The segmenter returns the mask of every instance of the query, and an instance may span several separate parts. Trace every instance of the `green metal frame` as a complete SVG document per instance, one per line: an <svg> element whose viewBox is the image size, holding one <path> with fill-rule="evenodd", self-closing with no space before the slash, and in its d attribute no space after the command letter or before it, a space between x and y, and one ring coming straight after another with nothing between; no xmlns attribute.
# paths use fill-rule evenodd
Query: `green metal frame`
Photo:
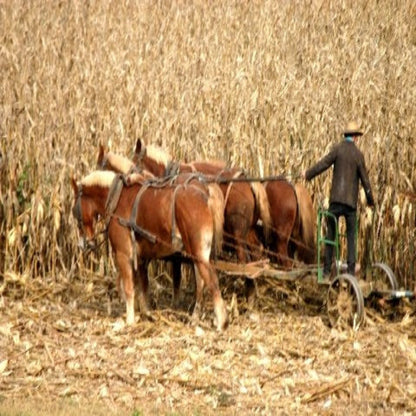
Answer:
<svg viewBox="0 0 416 416"><path fill-rule="evenodd" d="M340 273L341 262L340 259L340 237L346 237L346 234L339 234L339 225L336 216L327 210L320 207L318 208L317 241L317 277L318 283L322 283L325 281L323 277L323 268L321 258L322 245L330 245L334 246L335 250L335 260L337 275L341 274ZM335 228L335 240L330 240L322 235L322 222L328 218L328 217L333 219L336 225ZM358 258L358 246L357 242L358 238L359 218L357 214L355 237L356 258Z"/></svg>

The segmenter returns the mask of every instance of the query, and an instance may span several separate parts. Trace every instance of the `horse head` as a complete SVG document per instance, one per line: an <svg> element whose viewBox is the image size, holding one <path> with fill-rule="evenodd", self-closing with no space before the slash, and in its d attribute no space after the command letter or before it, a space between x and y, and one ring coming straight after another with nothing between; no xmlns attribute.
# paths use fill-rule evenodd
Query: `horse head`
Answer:
<svg viewBox="0 0 416 416"><path fill-rule="evenodd" d="M133 162L136 166L141 164L143 160L146 156L146 147L145 145L139 137L136 142L135 150L134 151Z"/></svg>
<svg viewBox="0 0 416 416"><path fill-rule="evenodd" d="M134 163L129 159L124 156L115 153L110 151L100 144L99 148L99 152L97 160L97 166L96 166L98 170L108 170L112 171L116 173L126 174L137 172L137 169Z"/></svg>
<svg viewBox="0 0 416 416"><path fill-rule="evenodd" d="M111 174L114 176L102 175L104 172L97 171L91 174L78 183L74 177L70 178L74 194L74 203L72 209L72 213L77 221L79 235L80 237L78 245L83 251L95 250L98 246L96 240L98 234L96 231L98 221L105 216L105 205L106 199L101 192L95 190L102 188L108 188L115 175L112 171Z"/></svg>
<svg viewBox="0 0 416 416"><path fill-rule="evenodd" d="M143 168L140 163L137 167L135 162L122 155L109 151L100 144L98 157L97 160L97 170L108 170L123 175L125 184L129 186L136 183L142 183L148 180L154 179L155 177L151 172Z"/></svg>
<svg viewBox="0 0 416 416"><path fill-rule="evenodd" d="M132 161L139 170L146 170L150 172L154 175L160 177L166 176L169 170L169 166L173 163L172 158L165 150L160 147L155 145L150 145L146 146L139 137L136 143L134 156Z"/></svg>

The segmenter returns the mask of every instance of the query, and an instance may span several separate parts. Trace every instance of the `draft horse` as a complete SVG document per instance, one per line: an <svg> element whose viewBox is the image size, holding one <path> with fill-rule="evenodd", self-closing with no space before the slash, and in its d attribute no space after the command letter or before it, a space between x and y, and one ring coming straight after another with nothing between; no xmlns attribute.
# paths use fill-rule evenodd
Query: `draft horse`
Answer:
<svg viewBox="0 0 416 416"><path fill-rule="evenodd" d="M296 255L298 260L308 264L313 264L315 260L315 213L312 200L310 195L306 188L301 184L294 185L282 177L281 179L271 181L264 184L269 202L272 221L272 229L270 237L267 244L269 251L269 257L274 261L286 268L292 267Z"/></svg>
<svg viewBox="0 0 416 416"><path fill-rule="evenodd" d="M175 162L165 150L155 145L145 146L139 138L136 143L133 161L137 167L148 170L158 177L168 176L173 173L182 172L198 172L217 180L223 193L225 202L224 221L224 239L229 247L235 250L239 262L246 263L253 258L259 258L261 254L259 248L261 244L256 233L256 225L260 218L262 225L266 241L267 240L271 222L268 200L264 187L258 182L232 182L233 179L244 177L244 172L236 168L228 168L223 161L196 161L189 163ZM246 295L249 300L254 293L254 282L250 279L246 279Z"/></svg>
<svg viewBox="0 0 416 416"><path fill-rule="evenodd" d="M109 240L113 251L126 304L126 324L134 324L134 301L135 281L137 281L139 292L138 296L141 313L149 314L147 302L148 292L147 260L164 257L181 251L193 261L196 279L196 302L192 317L197 318L202 304L204 285L208 288L212 297L218 330L224 330L228 324L227 311L219 289L218 278L214 268L210 265L210 256L214 230L212 214L204 194L197 189L180 185L170 186L150 183L144 179L129 186L124 185L122 176L110 171L94 171L77 183L72 177L72 183L75 199L73 207L73 214L77 220L80 234L84 245L93 245L95 224L99 216L104 219Z"/></svg>
<svg viewBox="0 0 416 416"><path fill-rule="evenodd" d="M214 220L214 226L213 251L212 255L217 256L221 249L223 238L224 212L224 197L218 185L214 183L210 184L204 183L198 175L192 174L181 174L160 180L169 181L170 185L179 184L195 187L205 194ZM143 176L147 179L153 179L157 177L150 172L143 169L140 173L131 160L125 156L109 151L100 143L97 161L97 169L102 170L109 170L120 174L127 175L125 181L131 184L138 180L140 182ZM173 294L173 305L179 304L179 295L181 279L181 263L190 263L189 259L181 255L181 253L176 253L164 259L171 262L172 266Z"/></svg>

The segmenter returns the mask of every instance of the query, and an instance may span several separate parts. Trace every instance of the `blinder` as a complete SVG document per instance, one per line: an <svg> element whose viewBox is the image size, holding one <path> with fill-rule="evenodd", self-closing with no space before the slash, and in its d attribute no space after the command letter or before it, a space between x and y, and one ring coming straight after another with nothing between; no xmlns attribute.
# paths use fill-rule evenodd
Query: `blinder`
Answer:
<svg viewBox="0 0 416 416"><path fill-rule="evenodd" d="M96 250L99 246L96 241L96 234L90 239L88 238L86 233L82 215L82 207L81 200L83 192L82 185L80 183L78 190L75 205L73 209L73 214L77 222L79 231L81 235L79 241L78 246L83 252L87 252Z"/></svg>

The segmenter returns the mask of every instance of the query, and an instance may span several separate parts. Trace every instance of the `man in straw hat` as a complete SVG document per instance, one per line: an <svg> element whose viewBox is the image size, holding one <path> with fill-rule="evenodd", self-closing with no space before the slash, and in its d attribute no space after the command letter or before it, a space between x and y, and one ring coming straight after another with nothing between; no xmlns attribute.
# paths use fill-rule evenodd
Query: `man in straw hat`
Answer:
<svg viewBox="0 0 416 416"><path fill-rule="evenodd" d="M356 122L349 122L344 132L344 140L334 146L330 152L317 163L309 169L303 172L303 177L308 181L333 166L333 174L328 211L334 215L338 222L339 216L344 216L346 221L347 237L347 273L355 275L355 264L356 260L355 255L355 231L359 181L360 180L366 195L368 205L372 207L375 205L363 155L356 145L358 138L363 135ZM330 275L333 256L333 245L327 244L325 248L324 271L324 276L327 277ZM336 224L333 218L328 217L327 222L327 232L326 239L333 241L335 238L335 230Z"/></svg>

